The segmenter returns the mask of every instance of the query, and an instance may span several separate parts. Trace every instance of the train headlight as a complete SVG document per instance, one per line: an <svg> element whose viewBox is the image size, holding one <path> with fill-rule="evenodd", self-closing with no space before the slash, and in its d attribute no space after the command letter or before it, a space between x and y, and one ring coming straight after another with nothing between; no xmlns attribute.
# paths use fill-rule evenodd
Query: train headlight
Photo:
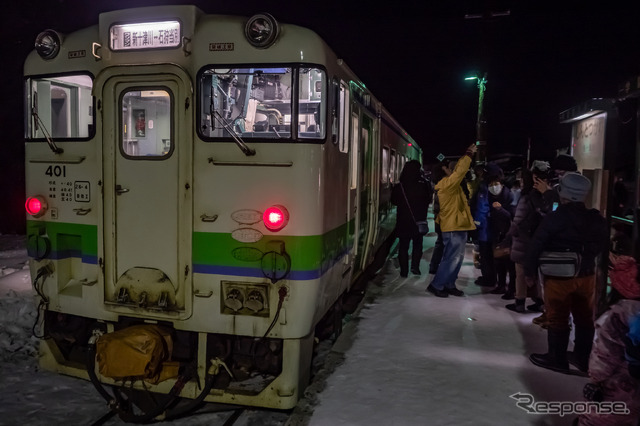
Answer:
<svg viewBox="0 0 640 426"><path fill-rule="evenodd" d="M263 214L263 222L266 228L270 230L275 232L280 230L284 228L287 224L289 220L289 214L287 210L284 206L280 205L274 205L265 210Z"/></svg>
<svg viewBox="0 0 640 426"><path fill-rule="evenodd" d="M25 208L28 214L36 218L43 216L46 212L48 207L46 200L41 196L37 196L33 197L29 197L25 203Z"/></svg>
<svg viewBox="0 0 640 426"><path fill-rule="evenodd" d="M44 59L52 59L56 57L60 50L61 43L62 39L61 35L57 32L49 29L42 32L37 36L35 43L35 48L39 55Z"/></svg>
<svg viewBox="0 0 640 426"><path fill-rule="evenodd" d="M252 16L245 25L245 35L250 44L258 48L266 48L272 45L277 39L279 32L279 27L277 22L273 16L267 13L263 13Z"/></svg>

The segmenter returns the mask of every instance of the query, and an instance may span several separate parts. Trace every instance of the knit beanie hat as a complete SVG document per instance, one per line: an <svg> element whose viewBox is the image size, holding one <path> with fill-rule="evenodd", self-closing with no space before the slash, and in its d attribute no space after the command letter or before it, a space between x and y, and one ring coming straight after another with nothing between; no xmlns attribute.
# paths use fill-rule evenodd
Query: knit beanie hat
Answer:
<svg viewBox="0 0 640 426"><path fill-rule="evenodd" d="M485 181L489 182L492 180L501 180L504 176L502 168L495 163L490 162L485 165Z"/></svg>
<svg viewBox="0 0 640 426"><path fill-rule="evenodd" d="M561 178L558 192L560 197L575 202L584 202L592 184L588 178L578 173L572 172L567 173Z"/></svg>
<svg viewBox="0 0 640 426"><path fill-rule="evenodd" d="M550 175L550 166L548 162L539 160L534 160L530 170L536 177L543 179L548 179Z"/></svg>

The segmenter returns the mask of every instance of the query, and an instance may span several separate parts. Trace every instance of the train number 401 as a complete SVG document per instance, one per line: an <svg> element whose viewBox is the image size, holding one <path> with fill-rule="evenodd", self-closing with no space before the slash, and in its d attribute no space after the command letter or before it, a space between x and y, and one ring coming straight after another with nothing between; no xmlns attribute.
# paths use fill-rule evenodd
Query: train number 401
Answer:
<svg viewBox="0 0 640 426"><path fill-rule="evenodd" d="M48 176L62 177L66 177L66 166L52 166L50 165L47 169L45 173Z"/></svg>

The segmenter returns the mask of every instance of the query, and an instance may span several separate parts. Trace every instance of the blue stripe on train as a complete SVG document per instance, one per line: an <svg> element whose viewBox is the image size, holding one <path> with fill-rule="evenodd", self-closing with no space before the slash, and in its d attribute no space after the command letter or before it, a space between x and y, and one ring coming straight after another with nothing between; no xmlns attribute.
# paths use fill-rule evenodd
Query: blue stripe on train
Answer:
<svg viewBox="0 0 640 426"><path fill-rule="evenodd" d="M238 276L244 276L262 278L264 275L261 269L257 268L243 267L221 266L194 264L193 269L194 273L227 275ZM319 278L322 275L319 270L314 270L310 271L290 271L286 278L292 280L310 280Z"/></svg>

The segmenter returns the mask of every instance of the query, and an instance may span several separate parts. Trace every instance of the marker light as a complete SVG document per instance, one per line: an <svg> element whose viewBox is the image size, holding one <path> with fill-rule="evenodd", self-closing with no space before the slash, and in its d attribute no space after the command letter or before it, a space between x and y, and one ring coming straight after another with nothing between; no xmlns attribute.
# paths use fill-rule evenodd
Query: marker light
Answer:
<svg viewBox="0 0 640 426"><path fill-rule="evenodd" d="M36 196L34 197L30 197L26 200L25 207L28 214L36 218L43 216L47 210L48 206L45 200L42 196Z"/></svg>
<svg viewBox="0 0 640 426"><path fill-rule="evenodd" d="M39 55L44 59L52 59L57 56L60 50L61 40L60 34L53 30L49 29L40 33L37 37L35 43L35 48Z"/></svg>
<svg viewBox="0 0 640 426"><path fill-rule="evenodd" d="M245 36L249 42L249 43L258 48L267 48L273 44L278 36L279 32L279 27L277 22L273 16L267 13L262 13L253 16L248 20L245 26Z"/></svg>
<svg viewBox="0 0 640 426"><path fill-rule="evenodd" d="M274 205L265 210L263 214L263 221L266 228L272 231L278 231L284 228L287 224L289 220L289 214L287 210L284 206L280 205Z"/></svg>

